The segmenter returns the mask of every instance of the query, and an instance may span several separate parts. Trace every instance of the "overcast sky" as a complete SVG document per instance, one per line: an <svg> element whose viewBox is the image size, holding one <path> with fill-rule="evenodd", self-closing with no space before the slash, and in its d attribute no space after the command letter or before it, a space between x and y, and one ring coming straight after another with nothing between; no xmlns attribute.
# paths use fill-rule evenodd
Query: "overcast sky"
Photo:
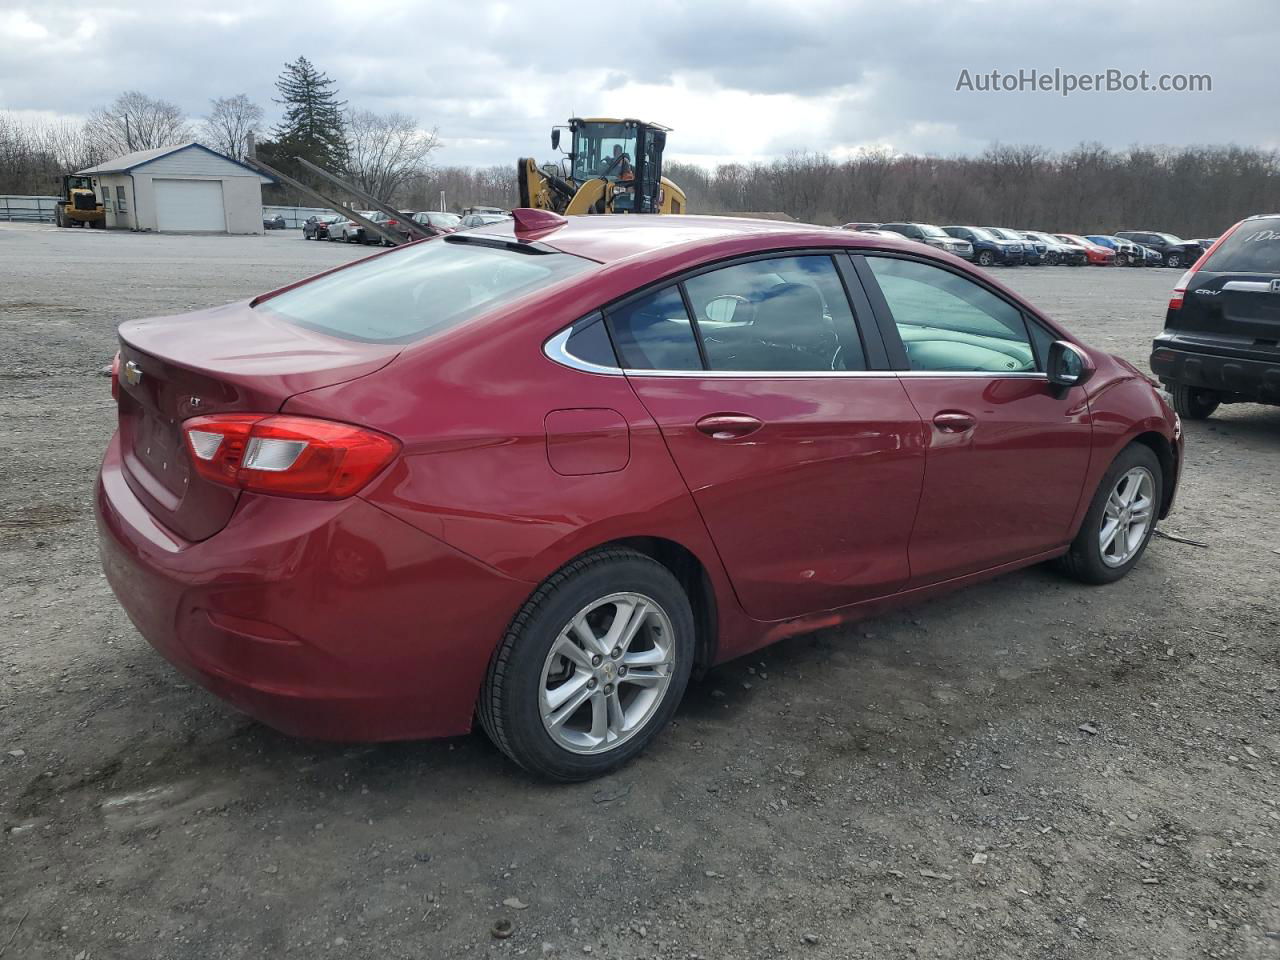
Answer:
<svg viewBox="0 0 1280 960"><path fill-rule="evenodd" d="M840 155L868 147L937 154L978 151L994 141L1068 147L1087 139L1110 145L1224 143L1280 148L1279 72L1280 4L1273 0L1106 0L909 2L905 0L766 2L723 0L499 3L482 0L308 0L223 0L194 7L176 0L0 0L0 109L78 117L127 88L170 99L198 118L212 97L245 92L276 118L273 83L283 63L303 53L332 77L351 106L408 113L439 132L445 146L436 161L445 164L505 164L524 154L550 159L549 127L573 115L637 116L672 126L667 156L706 163L773 158L796 149ZM1211 93L980 93L955 90L962 70L977 74L1034 69L1088 74L1108 70L1211 75Z"/></svg>

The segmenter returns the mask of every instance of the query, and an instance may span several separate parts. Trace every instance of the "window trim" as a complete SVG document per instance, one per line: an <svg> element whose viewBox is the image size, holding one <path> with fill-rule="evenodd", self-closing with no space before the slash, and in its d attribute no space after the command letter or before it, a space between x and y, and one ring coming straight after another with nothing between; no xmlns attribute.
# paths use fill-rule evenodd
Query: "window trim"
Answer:
<svg viewBox="0 0 1280 960"><path fill-rule="evenodd" d="M600 374L653 377L707 377L719 379L804 379L838 377L887 377L895 375L875 310L856 274L850 271L851 248L843 246L771 250L721 259L650 282L594 309L545 340L542 352L552 361L581 372ZM745 263L803 256L822 256L830 260L842 285L868 369L856 371L732 371L708 369L699 326L684 287L685 282L703 274ZM574 330L602 313L606 329L617 353L610 316L612 311L622 309L634 301L672 286L677 286L697 344L703 368L699 370L640 369L621 366L605 368L577 358L567 352L566 345Z"/></svg>
<svg viewBox="0 0 1280 960"><path fill-rule="evenodd" d="M856 273L871 303L877 326L885 342L891 366L899 376L916 378L963 377L981 377L991 379L1035 379L1048 381L1047 374L1044 369L1046 358L1041 357L1030 328L1034 324L1055 340L1063 338L1052 330L1047 330L1024 308L993 288L981 278L947 264L923 256L889 251L868 250L849 253ZM1038 367L1037 371L919 371L911 369L904 345L889 306L867 260L870 256L917 262L954 274L973 283L1015 310L1022 320L1027 341Z"/></svg>

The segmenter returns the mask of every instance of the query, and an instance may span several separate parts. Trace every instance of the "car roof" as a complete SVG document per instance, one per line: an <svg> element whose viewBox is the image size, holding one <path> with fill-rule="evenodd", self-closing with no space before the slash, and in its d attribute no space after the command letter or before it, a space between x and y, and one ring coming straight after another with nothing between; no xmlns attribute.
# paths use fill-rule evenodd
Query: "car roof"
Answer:
<svg viewBox="0 0 1280 960"><path fill-rule="evenodd" d="M691 215L583 215L564 218L565 223L535 233L528 238L560 251L605 263L611 263L648 254L670 252L673 248L696 249L724 247L726 255L748 248L764 250L776 248L815 246L870 247L918 251L918 245L904 238L899 242L890 238L810 224L757 219ZM473 235L517 239L515 220L506 219L469 231Z"/></svg>

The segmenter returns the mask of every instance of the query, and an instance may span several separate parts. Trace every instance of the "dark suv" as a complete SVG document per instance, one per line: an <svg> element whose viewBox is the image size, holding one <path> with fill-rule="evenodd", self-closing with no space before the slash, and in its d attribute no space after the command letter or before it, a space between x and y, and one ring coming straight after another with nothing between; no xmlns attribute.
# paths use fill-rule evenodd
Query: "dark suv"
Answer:
<svg viewBox="0 0 1280 960"><path fill-rule="evenodd" d="M1231 227L1177 283L1169 303L1164 331L1154 339L1150 362L1152 370L1171 391L1175 410L1186 419L1201 419L1210 416L1220 403L1251 402L1280 405L1280 214L1252 216Z"/></svg>
<svg viewBox="0 0 1280 960"><path fill-rule="evenodd" d="M1130 241L1157 252L1161 257L1161 261L1164 266L1175 268L1183 267L1196 262L1206 249L1195 241L1185 241L1172 234L1144 231L1117 231L1113 236Z"/></svg>
<svg viewBox="0 0 1280 960"><path fill-rule="evenodd" d="M973 258L974 251L972 245L967 241L951 236L935 225L924 223L906 222L881 223L879 230L889 231L948 252L968 260Z"/></svg>

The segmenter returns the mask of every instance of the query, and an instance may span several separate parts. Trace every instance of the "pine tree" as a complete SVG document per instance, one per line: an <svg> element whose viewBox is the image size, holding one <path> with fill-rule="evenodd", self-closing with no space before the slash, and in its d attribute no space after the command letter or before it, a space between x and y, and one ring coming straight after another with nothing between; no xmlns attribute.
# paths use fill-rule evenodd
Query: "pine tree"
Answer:
<svg viewBox="0 0 1280 960"><path fill-rule="evenodd" d="M342 114L346 101L339 101L334 81L315 68L305 56L300 56L295 62L287 64L275 84L282 98L273 101L284 106L283 117L273 132L286 153L302 156L311 162L330 170L343 168L347 153Z"/></svg>

